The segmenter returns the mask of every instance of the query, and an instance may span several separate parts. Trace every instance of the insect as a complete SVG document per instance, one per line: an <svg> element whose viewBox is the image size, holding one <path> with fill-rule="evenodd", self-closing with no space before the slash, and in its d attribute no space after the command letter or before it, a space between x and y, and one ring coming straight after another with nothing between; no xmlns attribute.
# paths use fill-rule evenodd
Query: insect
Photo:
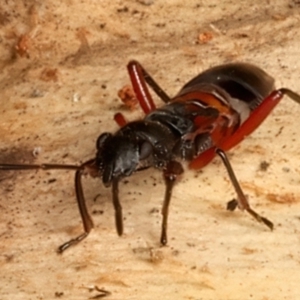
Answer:
<svg viewBox="0 0 300 300"><path fill-rule="evenodd" d="M113 134L106 132L101 134L96 143L96 157L80 165L40 164L42 165L0 164L0 170L61 169L75 170L75 184L76 196L83 225L83 233L60 246L57 251L61 253L71 246L78 243L87 237L93 227L93 222L86 206L81 181L82 175L86 173L94 177L101 177L105 187L112 187L112 200L115 211L116 230L120 236L123 232L123 226L122 207L120 203L118 186L121 179L148 168L153 167L162 171L166 188L162 207L161 244L167 245L167 230L169 207L173 188L178 178L184 171L181 161L188 161L190 169L200 169L210 162L216 155L220 157L228 173L231 182L237 194L237 198L227 203L227 209L233 210L237 207L246 211L258 221L273 229L273 223L253 210L250 205L237 179L225 152L240 142L260 125L270 112L285 95L300 104L300 96L288 88L274 89L274 79L257 66L244 63L234 63L217 66L203 72L187 83L183 87L175 97L170 98L142 66L138 61L129 61L128 69L134 91L141 107L146 115L144 119L131 122L127 122L121 113L115 114L115 121L120 125L120 129ZM160 108L156 107L149 91L148 86L166 103Z"/></svg>

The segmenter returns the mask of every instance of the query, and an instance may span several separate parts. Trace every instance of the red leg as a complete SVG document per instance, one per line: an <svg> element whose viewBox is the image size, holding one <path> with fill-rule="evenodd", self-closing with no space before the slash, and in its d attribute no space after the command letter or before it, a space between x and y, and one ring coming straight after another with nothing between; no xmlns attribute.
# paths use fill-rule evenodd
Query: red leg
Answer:
<svg viewBox="0 0 300 300"><path fill-rule="evenodd" d="M129 62L127 67L135 94L144 113L147 114L152 111L156 109L155 105L148 89L147 84L151 87L156 94L166 103L170 101L170 98L161 88L147 72L139 62L133 60ZM128 123L122 113L117 113L114 117L115 122L121 127L125 126Z"/></svg>
<svg viewBox="0 0 300 300"><path fill-rule="evenodd" d="M131 80L134 91L142 109L147 114L156 108L152 98L147 87L143 74L143 70L139 64L140 63L138 63L134 61L130 61L128 65L128 70Z"/></svg>
<svg viewBox="0 0 300 300"><path fill-rule="evenodd" d="M150 94L147 85L148 84L159 97L165 102L169 102L170 98L160 87L147 72L142 66L139 62L133 60L129 62L127 67L131 80L134 91L142 109L146 114L156 109L156 107Z"/></svg>
<svg viewBox="0 0 300 300"><path fill-rule="evenodd" d="M214 147L205 151L196 158L190 162L189 167L191 169L200 169L207 165L215 156L215 147Z"/></svg>
<svg viewBox="0 0 300 300"><path fill-rule="evenodd" d="M291 99L300 104L300 95L297 94L290 90L285 88L281 88L281 89L273 91L269 96L265 98L259 106L252 112L250 116L237 130L234 134L221 143L218 147L225 151L230 149L239 143L247 136L251 134L265 119L273 109L279 102L283 97L285 95L289 96Z"/></svg>
<svg viewBox="0 0 300 300"><path fill-rule="evenodd" d="M203 131L210 135L210 141L208 146L206 146L210 148L204 148L208 150L206 150L200 154L190 162L189 167L192 169L200 169L207 165L215 156L216 152L216 145L224 140L230 137L235 128L235 124L228 119L226 124L224 124L224 119L222 118L222 114L217 118L213 119L213 118L207 120L207 125L204 127L211 126L213 128L209 131ZM198 124L199 129L192 133L196 135L202 133L200 124ZM207 145L207 141L203 143Z"/></svg>
<svg viewBox="0 0 300 300"><path fill-rule="evenodd" d="M127 122L123 114L121 113L116 113L114 116L114 121L121 127L125 126L127 123Z"/></svg>

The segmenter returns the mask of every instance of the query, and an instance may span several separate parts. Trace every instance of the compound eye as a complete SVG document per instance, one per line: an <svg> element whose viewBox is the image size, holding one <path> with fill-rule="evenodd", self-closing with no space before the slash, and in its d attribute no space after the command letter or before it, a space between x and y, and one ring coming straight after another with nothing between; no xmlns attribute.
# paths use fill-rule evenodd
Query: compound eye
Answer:
<svg viewBox="0 0 300 300"><path fill-rule="evenodd" d="M139 157L140 155L139 159L142 160L147 158L152 152L153 148L151 144L152 143L146 142L142 142L144 143L140 146L139 153Z"/></svg>
<svg viewBox="0 0 300 300"><path fill-rule="evenodd" d="M106 140L112 136L112 134L110 133L104 133L102 134L98 137L98 138L96 142L96 147L99 151L102 148Z"/></svg>

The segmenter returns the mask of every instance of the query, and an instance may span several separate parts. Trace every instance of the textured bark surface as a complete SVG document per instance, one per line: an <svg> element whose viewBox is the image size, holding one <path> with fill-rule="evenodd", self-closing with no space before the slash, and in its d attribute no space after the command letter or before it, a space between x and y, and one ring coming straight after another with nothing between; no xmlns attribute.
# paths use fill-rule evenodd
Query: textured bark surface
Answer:
<svg viewBox="0 0 300 300"><path fill-rule="evenodd" d="M259 129L229 153L233 167L254 209L274 222L275 230L271 232L240 211L232 213L225 210L226 203L236 196L219 158L199 172L187 171L174 190L169 219L169 246L161 248L159 244L161 217L160 212L164 190L161 173L154 170L147 170L129 178L119 186L124 212L125 235L120 238L116 235L110 190L103 187L99 179L84 178L84 189L88 207L94 219L95 228L86 240L61 255L56 254L56 247L81 232L82 227L75 199L73 172L55 171L0 172L0 238L0 299L87 299L101 294L94 287L99 287L111 292L109 299L299 299L300 253L300 148L298 135L300 107L285 98ZM120 110L130 120L143 117L139 110L131 111L122 105L117 95L118 91L129 82L125 64L131 59L138 59L170 95L174 95L184 83L203 70L223 62L244 61L259 65L276 78L277 87L289 87L299 93L300 62L299 57L300 25L298 1L255 1L236 4L232 1L133 1L14 1L0 4L0 60L1 126L0 163L61 163L78 164L91 158L95 153L95 142L100 133L117 129L112 116Z"/></svg>

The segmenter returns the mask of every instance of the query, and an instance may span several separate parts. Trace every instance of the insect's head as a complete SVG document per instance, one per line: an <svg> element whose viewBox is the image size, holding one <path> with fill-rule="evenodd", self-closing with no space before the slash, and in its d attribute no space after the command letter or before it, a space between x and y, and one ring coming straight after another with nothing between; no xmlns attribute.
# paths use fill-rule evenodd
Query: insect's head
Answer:
<svg viewBox="0 0 300 300"><path fill-rule="evenodd" d="M147 142L142 143L143 146L141 147L139 142L133 135L133 137L118 135L113 135L110 133L104 133L98 137L96 147L97 145L97 151L96 162L100 173L102 177L103 184L108 187L114 179L118 179L123 177L130 176L133 172L137 170L139 162L146 157L148 157L152 151L152 146Z"/></svg>
<svg viewBox="0 0 300 300"><path fill-rule="evenodd" d="M100 135L97 141L97 155L96 159L99 170L102 175L102 179L105 186L109 186L114 178L119 178L131 175L135 170L139 160L138 157L138 147L133 143L126 137L120 136L115 136L110 133L104 133Z"/></svg>

